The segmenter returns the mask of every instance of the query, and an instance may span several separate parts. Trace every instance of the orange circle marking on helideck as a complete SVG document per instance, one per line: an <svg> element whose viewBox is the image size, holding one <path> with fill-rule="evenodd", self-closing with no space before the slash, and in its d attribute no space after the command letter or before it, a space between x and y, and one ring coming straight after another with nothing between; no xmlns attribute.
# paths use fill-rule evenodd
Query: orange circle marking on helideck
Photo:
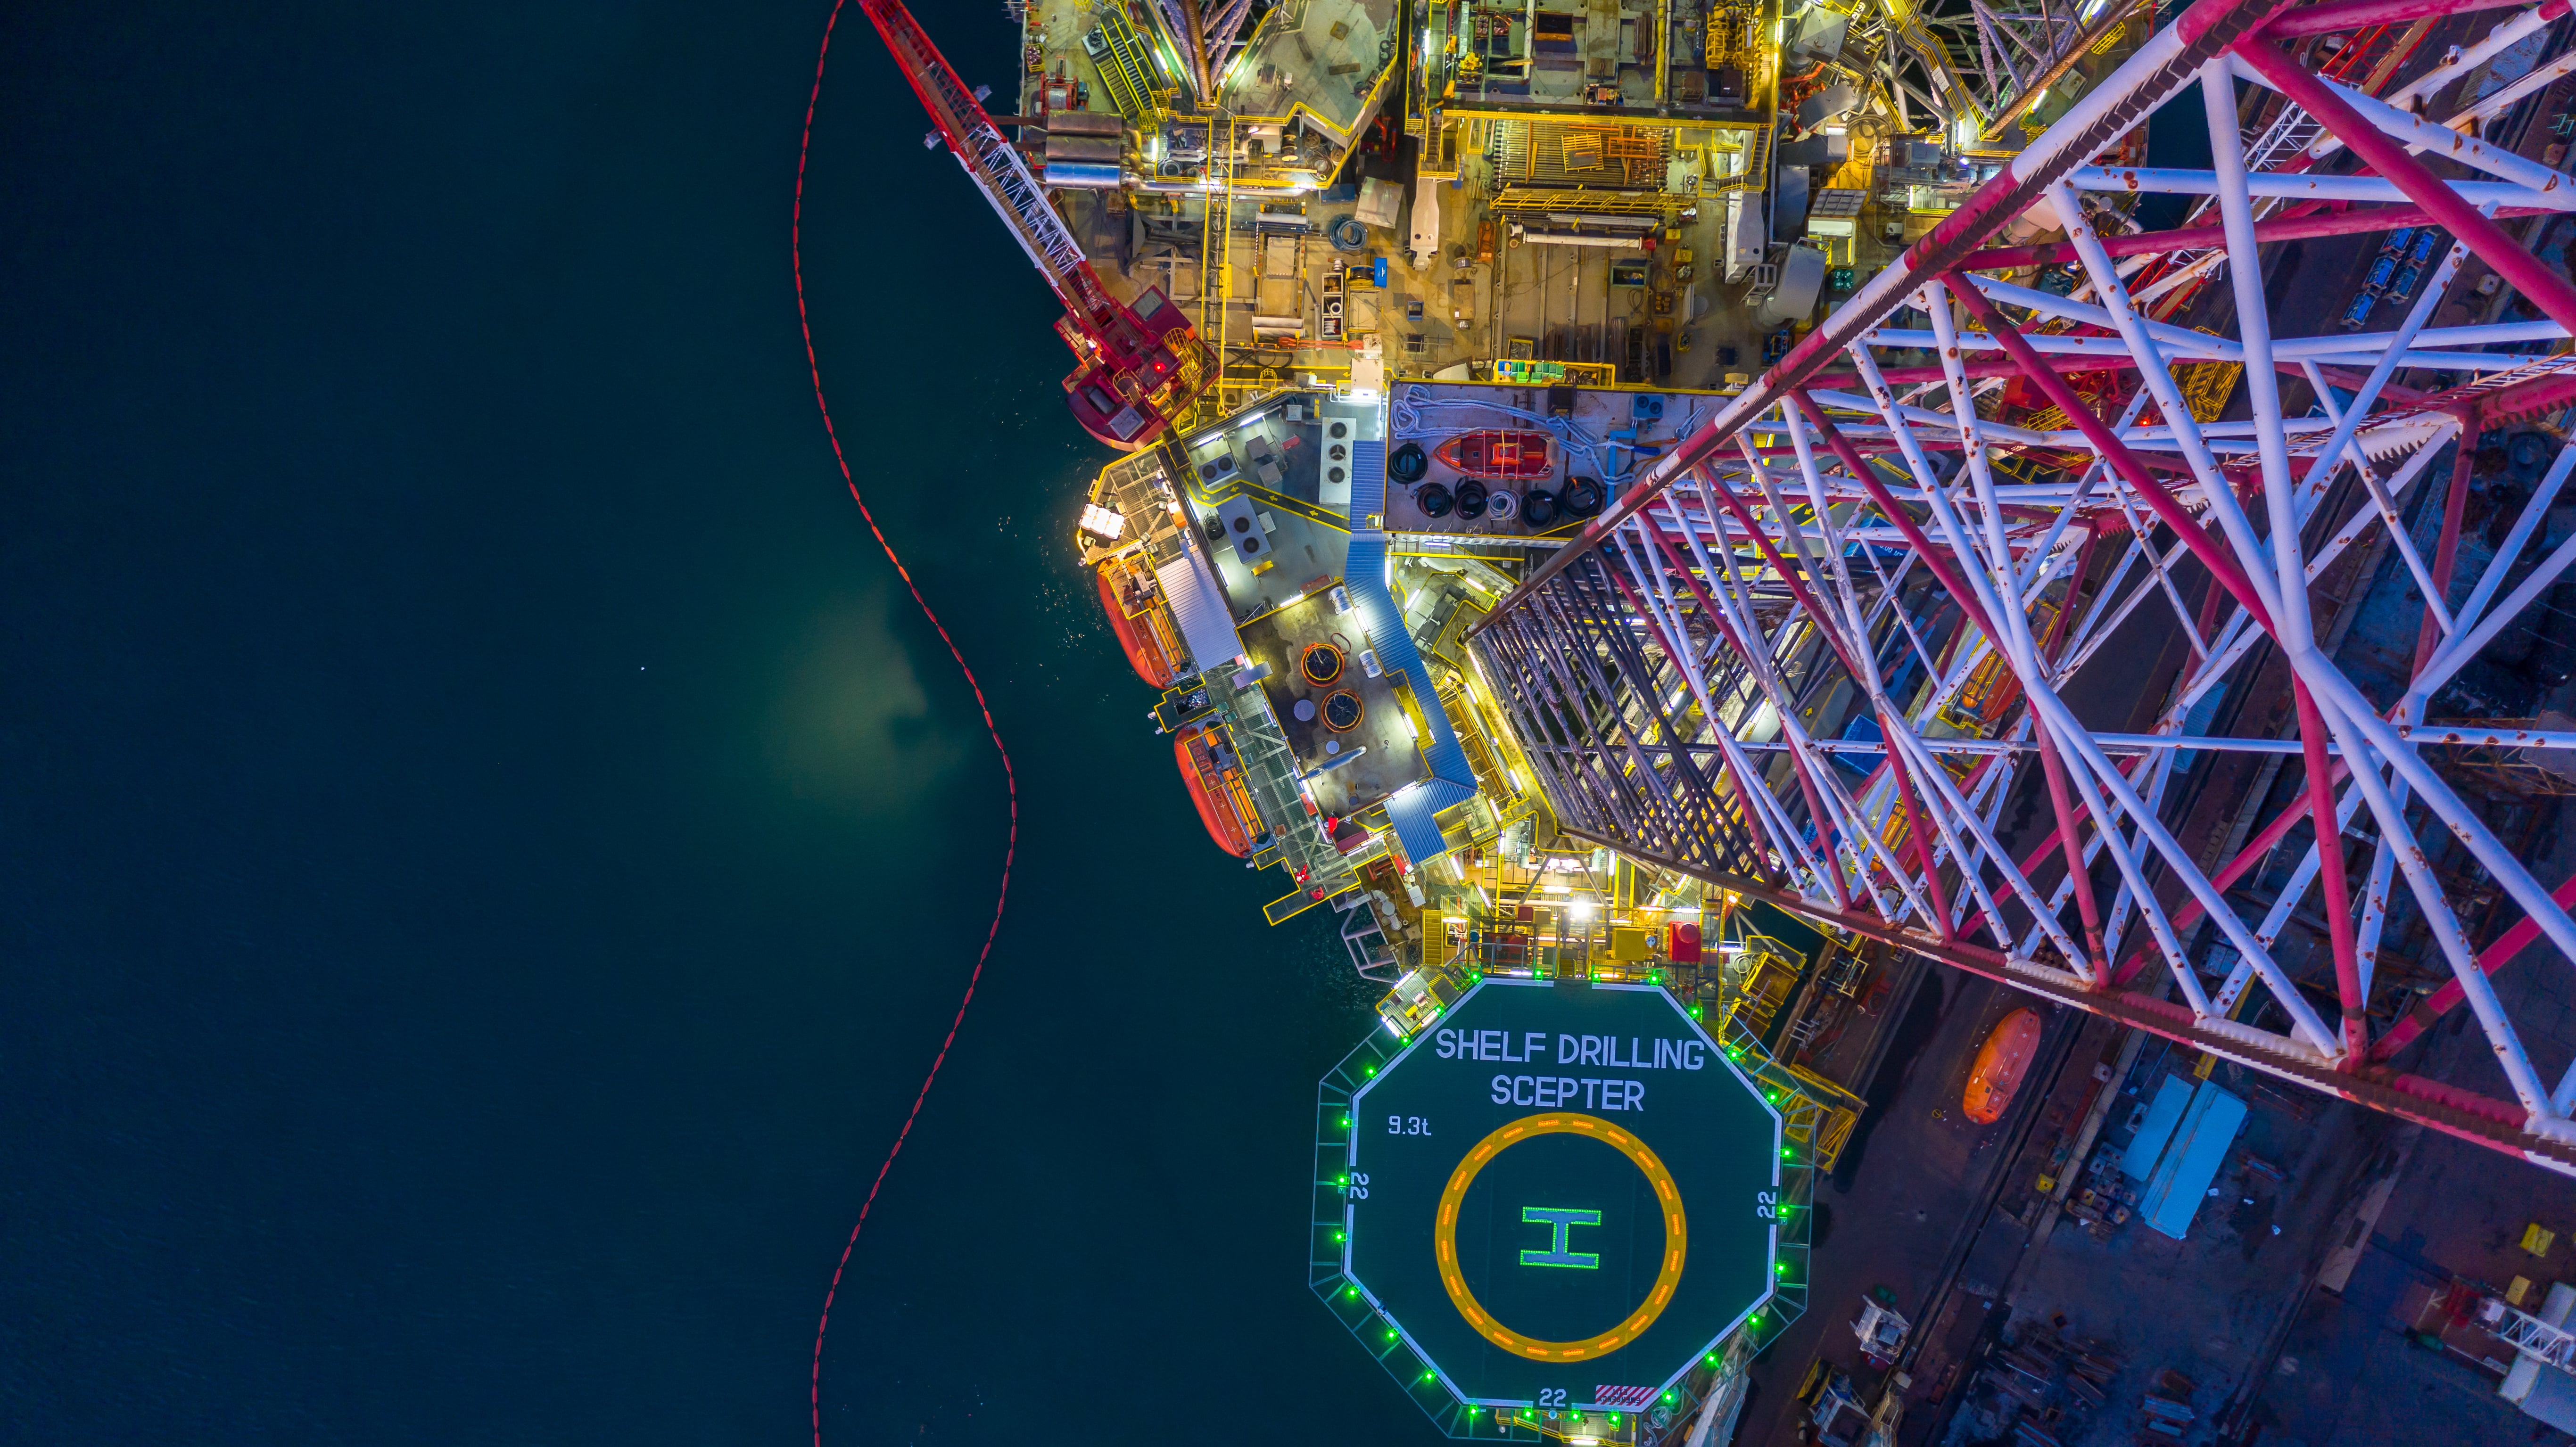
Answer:
<svg viewBox="0 0 2576 1447"><path fill-rule="evenodd" d="M1593 1115L1576 1112L1555 1112L1520 1118L1496 1129L1470 1149L1451 1176L1436 1209L1434 1235L1435 1257L1441 1280L1452 1302L1478 1335L1526 1359L1571 1363L1593 1359L1621 1349L1643 1333L1668 1305L1677 1289L1686 1256L1686 1222L1678 1187L1658 1156L1636 1136ZM1663 1212L1666 1238L1661 1268L1644 1301L1628 1317L1604 1333L1574 1342L1541 1341L1510 1330L1484 1309L1467 1286L1458 1265L1454 1230L1464 1194L1482 1168L1509 1146L1537 1136L1558 1133L1580 1134L1611 1146L1635 1164L1654 1189Z"/></svg>

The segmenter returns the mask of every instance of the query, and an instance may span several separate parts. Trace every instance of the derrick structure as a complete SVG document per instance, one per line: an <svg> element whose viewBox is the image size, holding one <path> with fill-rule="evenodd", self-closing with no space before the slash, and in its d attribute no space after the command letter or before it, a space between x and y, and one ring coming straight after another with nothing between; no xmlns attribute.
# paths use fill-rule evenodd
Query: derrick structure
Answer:
<svg viewBox="0 0 2576 1447"><path fill-rule="evenodd" d="M2534 1054L2492 976L2576 960L2575 883L2548 889L2493 827L2478 771L2576 763L2576 732L2503 716L2463 683L2532 625L2576 555L2548 524L2576 458L2558 447L2528 492L2498 503L2483 569L2462 566L2463 508L2479 438L2576 402L2576 287L2505 228L2512 218L2576 209L2576 179L2480 137L2481 124L2570 69L2576 53L2551 55L2459 112L2418 113L2486 56L2568 14L2553 3L2385 95L2388 52L2465 5L2424 0L2199 0L2031 139L1994 177L1704 426L1671 448L1474 628L1471 653L1566 832L2267 1072L2576 1173L2576 1066ZM2269 242L2397 231L2440 238L2421 285L2370 328L2276 335L2261 259ZM2384 676L2354 666L2318 584L2340 564L2393 556L2429 605ZM2176 833L2192 751L2276 756L2287 802L2189 849ZM2165 106L2196 107L2220 142L2206 171L2096 166ZM2469 253L2495 269L2529 318L2434 327L2436 306ZM2407 1047L2464 1008L2495 1064L2462 1084L2414 1075ZM2283 681L2278 723L2235 737L2199 736L2220 691L2247 692L2266 668ZM2144 231L2102 201L2129 192L2201 198L2181 230ZM2181 291L2225 286L2234 317L2205 332L2166 321ZM2422 988L2391 991L2381 952L2400 926L2424 935ZM2229 891L2274 854L2301 861L2266 909ZM2180 632L2179 673L2148 675L2137 639ZM2060 240L1992 245L2014 222ZM2136 703L2152 722L2101 721Z"/></svg>
<svg viewBox="0 0 2576 1447"><path fill-rule="evenodd" d="M1952 110L1972 109L1985 141L2000 139L2004 128L2032 113L2053 90L2062 91L2074 62L2145 12L2153 13L2146 0L1970 0L1964 11L1914 16L1913 24L1939 39L1957 62L1955 74L1966 90L1965 105ZM1918 96L1926 104L1939 97Z"/></svg>
<svg viewBox="0 0 2576 1447"><path fill-rule="evenodd" d="M1252 0L1157 0L1155 15L1181 51L1181 59L1197 97L1214 97L1230 63L1240 48L1244 26L1251 13Z"/></svg>
<svg viewBox="0 0 2576 1447"><path fill-rule="evenodd" d="M1803 11L1801 25L1841 23L1841 44L1832 59L1807 71L1783 70L1789 95L1798 97L1839 80L1873 88L1883 96L1900 132L1927 126L1960 152L1991 152L2010 127L2039 112L2054 90L2063 108L2082 80L2067 81L2077 62L2097 46L2112 43L2143 7L2144 0L1979 0L1933 12L1906 0L1874 0L1843 15L1836 6Z"/></svg>
<svg viewBox="0 0 2576 1447"><path fill-rule="evenodd" d="M1055 327L1078 361L1062 384L1069 406L1084 431L1107 445L1129 452L1150 444L1195 402L1215 371L1213 353L1198 339L1185 314L1157 292L1147 292L1133 308L1106 291L1080 244L1015 149L900 0L862 0L862 5L934 122L937 133L1056 294L1066 311Z"/></svg>

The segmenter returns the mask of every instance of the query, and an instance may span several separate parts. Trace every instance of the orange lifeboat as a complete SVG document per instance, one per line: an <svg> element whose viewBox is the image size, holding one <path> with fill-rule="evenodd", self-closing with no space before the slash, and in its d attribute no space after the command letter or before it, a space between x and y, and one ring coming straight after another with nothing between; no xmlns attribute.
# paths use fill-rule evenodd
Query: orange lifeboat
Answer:
<svg viewBox="0 0 2576 1447"><path fill-rule="evenodd" d="M1239 858L1250 856L1250 837L1233 804L1224 769L1219 766L1210 747L1209 726L1203 725L1182 730L1175 738L1176 762L1206 828L1218 847Z"/></svg>
<svg viewBox="0 0 2576 1447"><path fill-rule="evenodd" d="M1121 597L1119 580L1113 573L1114 563L1104 563L1097 571L1098 589L1108 618L1133 668L1144 681L1158 690L1170 688L1176 674L1154 636L1149 621L1143 615L1131 617Z"/></svg>
<svg viewBox="0 0 2576 1447"><path fill-rule="evenodd" d="M1456 434L1434 449L1434 459L1464 476L1496 481L1524 482L1546 479L1554 473L1553 438L1545 432L1487 429Z"/></svg>
<svg viewBox="0 0 2576 1447"><path fill-rule="evenodd" d="M2035 1055L2042 1032L2042 1021L2034 1009L2022 1008L2008 1014L1992 1029L1975 1059L1962 1102L1966 1118L1983 1125L1997 1122L2015 1095Z"/></svg>

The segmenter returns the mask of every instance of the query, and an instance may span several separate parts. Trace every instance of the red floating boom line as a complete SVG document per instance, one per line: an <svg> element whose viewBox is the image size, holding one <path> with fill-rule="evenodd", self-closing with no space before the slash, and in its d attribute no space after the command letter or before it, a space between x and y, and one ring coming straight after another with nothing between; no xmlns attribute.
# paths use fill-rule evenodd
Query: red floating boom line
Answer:
<svg viewBox="0 0 2576 1447"><path fill-rule="evenodd" d="M870 1186L832 1274L816 1330L811 1383L812 1428L816 1447L821 1444L819 1382L823 1349L832 1306L860 1232L957 1037L993 947L1006 905L1017 834L1016 782L1011 762L977 678L873 515L856 484L832 420L821 382L802 283L801 258L802 195L814 113L817 105L832 34L844 0L836 0L824 31L801 138L791 230L791 255L799 317L818 406L836 460L850 494L872 534L949 652L969 687L1004 770L1009 812L1006 845L993 917L950 1026L904 1120Z"/></svg>

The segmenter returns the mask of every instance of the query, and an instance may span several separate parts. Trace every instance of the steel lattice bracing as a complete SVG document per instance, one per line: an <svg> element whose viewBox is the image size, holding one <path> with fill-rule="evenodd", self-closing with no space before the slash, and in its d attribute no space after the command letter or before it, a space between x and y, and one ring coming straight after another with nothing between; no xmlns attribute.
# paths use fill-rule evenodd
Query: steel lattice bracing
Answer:
<svg viewBox="0 0 2576 1447"><path fill-rule="evenodd" d="M1152 292L1134 309L1108 294L1067 224L1020 155L981 105L981 92L969 91L901 0L862 0L863 7L936 126L936 137L946 145L1066 309L1056 331L1078 358L1076 370L1063 384L1069 407L1085 430L1107 445L1129 452L1147 445L1196 402L1215 372L1215 358L1178 310Z"/></svg>
<svg viewBox="0 0 2576 1447"><path fill-rule="evenodd" d="M1564 823L1588 835L1704 871L1742 873L1756 867L1756 855L1716 780L1727 738L1685 743L1679 718L1690 701L1690 681L1669 650L1653 646L1629 625L1632 614L1620 592L1629 579L1596 559L1583 559L1553 578L1485 637L1481 659L1513 710L1512 727Z"/></svg>
<svg viewBox="0 0 2576 1447"><path fill-rule="evenodd" d="M2383 83L2391 66L2321 66L2313 36L2374 34L2388 45L2457 4L2364 0L2309 7L2203 0L2158 34L1709 425L1673 449L1481 624L1473 647L1569 829L2235 1060L2576 1173L2576 1062L2534 1045L2490 976L2571 967L2576 884L2547 889L2493 826L2479 771L2576 761L2576 734L2502 716L2460 680L2491 664L2576 561L2547 520L2576 461L2569 448L2484 526L2491 558L2463 563L2462 511L2479 433L2576 402L2576 354L2548 355L2576 326L2576 288L2496 219L2576 210L2576 179L2475 136L2492 96L2452 128L2343 83ZM2275 336L2258 248L2268 241L2406 229L2427 273L2370 328ZM2374 674L2322 634L2320 579L2384 555L2432 605ZM2177 835L2187 750L2277 755L2282 803L2188 848ZM2087 168L2165 105L2201 108L2213 135L2242 137L2202 172ZM2463 1086L2410 1075L2406 1047L2464 1006L2498 1067ZM2395 1019L2370 1013L2392 910L2426 938L2423 962L2442 982ZM2429 326L2453 275L2472 251L2519 293L2525 318ZM2277 678L2280 722L2230 738L2185 737L2196 707ZM2102 199L2131 191L2206 197L2185 230L2146 234ZM2206 333L2164 320L2184 284L2229 287L2234 319ZM2276 850L2299 862L2269 905L2228 896ZM2145 701L2152 723L2111 733L2068 699ZM1994 232L2037 208L2063 240L1985 250ZM2182 641L2180 674L2145 675L2139 628ZM2069 296L2006 279L2044 261L2072 269ZM2499 898L2488 939L2463 921L2474 895ZM1842 725L1821 739L1807 725L1829 701ZM2255 981L2267 1010L2238 1019ZM2337 819L2321 852L2313 818Z"/></svg>

